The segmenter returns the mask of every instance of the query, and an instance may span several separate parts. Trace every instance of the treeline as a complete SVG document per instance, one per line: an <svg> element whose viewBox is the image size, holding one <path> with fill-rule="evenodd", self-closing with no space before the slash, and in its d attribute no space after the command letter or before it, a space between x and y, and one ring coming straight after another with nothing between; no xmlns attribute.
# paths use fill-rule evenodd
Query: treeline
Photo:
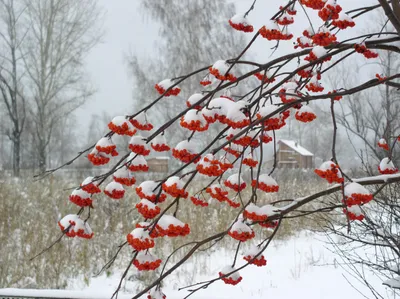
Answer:
<svg viewBox="0 0 400 299"><path fill-rule="evenodd" d="M15 176L19 175L21 168L34 168L43 171L51 164L62 162L67 152L73 150L74 145L70 136L75 132L73 112L85 102L94 92L84 68L84 58L99 41L102 34L102 13L96 0L83 1L51 0L0 0L0 116L2 120L0 124L1 167L12 169Z"/></svg>

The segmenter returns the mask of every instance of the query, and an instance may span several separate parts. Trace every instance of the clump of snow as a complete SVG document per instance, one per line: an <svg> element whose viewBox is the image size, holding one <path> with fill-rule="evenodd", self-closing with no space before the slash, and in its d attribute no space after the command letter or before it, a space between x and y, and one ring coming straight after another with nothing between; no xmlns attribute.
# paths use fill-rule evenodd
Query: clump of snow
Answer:
<svg viewBox="0 0 400 299"><path fill-rule="evenodd" d="M83 199L90 199L90 197L91 195L87 192L81 189L76 189L72 191L71 196L78 196Z"/></svg>
<svg viewBox="0 0 400 299"><path fill-rule="evenodd" d="M231 183L233 185L238 185L243 183L244 181L242 177L238 174L234 174L230 175L227 179L227 181Z"/></svg>
<svg viewBox="0 0 400 299"><path fill-rule="evenodd" d="M289 15L289 14L285 12L279 17L279 21L282 21L286 19L287 20L291 22L295 21L294 20L293 16Z"/></svg>
<svg viewBox="0 0 400 299"><path fill-rule="evenodd" d="M128 161L130 165L136 166L143 165L147 165L147 161L146 160L142 155L138 155L134 153L130 153L130 154L127 159L127 163Z"/></svg>
<svg viewBox="0 0 400 299"><path fill-rule="evenodd" d="M176 188L181 189L183 189L185 184L184 180L177 176L171 176L166 180L164 184L167 186L171 186L175 184L176 184Z"/></svg>
<svg viewBox="0 0 400 299"><path fill-rule="evenodd" d="M330 161L326 161L324 162L320 165L318 169L323 171L330 170L333 168L336 168L337 166L334 162ZM338 176L341 177L340 171L339 173L338 171Z"/></svg>
<svg viewBox="0 0 400 299"><path fill-rule="evenodd" d="M387 157L386 157L382 159L379 165L380 169L383 171L388 170L392 170L396 169L396 168L393 163L392 160L391 160Z"/></svg>
<svg viewBox="0 0 400 299"><path fill-rule="evenodd" d="M259 254L262 250L261 248L255 245L253 245L242 254L245 256L249 256L253 257Z"/></svg>
<svg viewBox="0 0 400 299"><path fill-rule="evenodd" d="M263 107L262 106L258 112L261 118L266 117L266 116L274 113L278 108L279 107L274 105L268 104ZM278 114L273 116L270 117L272 118L279 118Z"/></svg>
<svg viewBox="0 0 400 299"><path fill-rule="evenodd" d="M212 68L218 70L220 74L222 76L226 74L229 68L229 64L224 60L218 60L213 64Z"/></svg>
<svg viewBox="0 0 400 299"><path fill-rule="evenodd" d="M74 225L81 220L79 216L75 214L71 214L64 216L59 222L59 224L65 229L71 225Z"/></svg>
<svg viewBox="0 0 400 299"><path fill-rule="evenodd" d="M110 182L105 188L105 192L106 191L110 193L115 190L116 191L124 191L124 187L122 186L123 185L114 181Z"/></svg>
<svg viewBox="0 0 400 299"><path fill-rule="evenodd" d="M364 215L359 205L352 205L351 207L347 207L348 212L353 214L357 216L359 216Z"/></svg>
<svg viewBox="0 0 400 299"><path fill-rule="evenodd" d="M129 144L134 145L140 145L146 147L147 145L145 140L146 140L143 136L137 135L133 136L132 136L129 142Z"/></svg>
<svg viewBox="0 0 400 299"><path fill-rule="evenodd" d="M192 95L188 98L187 102L192 106L202 99L204 96L204 95L200 93L196 93Z"/></svg>
<svg viewBox="0 0 400 299"><path fill-rule="evenodd" d="M337 6L337 0L324 0L322 1L325 2L325 3L324 7L328 7L328 5L335 7Z"/></svg>
<svg viewBox="0 0 400 299"><path fill-rule="evenodd" d="M170 225L181 227L183 228L185 225L185 223L184 223L175 217L171 215L163 215L159 220L157 223L157 225L164 229L168 229Z"/></svg>
<svg viewBox="0 0 400 299"><path fill-rule="evenodd" d="M330 35L330 30L325 26L321 26L320 28L319 26L318 33L329 33Z"/></svg>
<svg viewBox="0 0 400 299"><path fill-rule="evenodd" d="M132 121L135 120L139 123L142 124L144 124L148 122L147 117L147 116L146 112L142 112L140 113L133 118L132 117Z"/></svg>
<svg viewBox="0 0 400 299"><path fill-rule="evenodd" d="M141 189L141 192L150 197L153 195L158 193L161 186L157 183L155 181L149 180L150 181L145 181L141 183L138 187L142 188Z"/></svg>
<svg viewBox="0 0 400 299"><path fill-rule="evenodd" d="M186 112L186 113L183 117L183 121L187 123L199 121L202 127L203 127L207 125L207 122L204 117L202 113L195 109L190 109L190 110Z"/></svg>
<svg viewBox="0 0 400 299"><path fill-rule="evenodd" d="M89 177L88 177L82 182L81 186L83 186L88 185L92 183L94 179L95 178L91 176Z"/></svg>
<svg viewBox="0 0 400 299"><path fill-rule="evenodd" d="M148 296L146 297L149 299L166 299L166 298L165 294L160 290L162 289L155 288L150 291Z"/></svg>
<svg viewBox="0 0 400 299"><path fill-rule="evenodd" d="M97 142L95 147L108 147L114 145L110 139L111 138L105 137L103 137Z"/></svg>
<svg viewBox="0 0 400 299"><path fill-rule="evenodd" d="M259 207L253 203L251 203L244 209L249 213L254 213L259 214L260 207Z"/></svg>
<svg viewBox="0 0 400 299"><path fill-rule="evenodd" d="M158 259L149 252L147 251L139 251L136 257L136 261L137 260L142 264L148 262L146 263L151 263L157 260Z"/></svg>
<svg viewBox="0 0 400 299"><path fill-rule="evenodd" d="M250 25L247 21L247 20L244 16L244 14L237 14L233 16L230 20L233 24L243 24L245 26Z"/></svg>
<svg viewBox="0 0 400 299"><path fill-rule="evenodd" d="M130 178L131 176L131 175L128 169L124 166L125 167L122 167L116 170L113 174L114 177L119 178Z"/></svg>
<svg viewBox="0 0 400 299"><path fill-rule="evenodd" d="M211 117L215 115L215 114L222 115L226 116L230 109L234 106L235 102L223 97L219 97L219 98L212 99L202 110L202 114L206 117Z"/></svg>
<svg viewBox="0 0 400 299"><path fill-rule="evenodd" d="M187 149L186 150L191 153L197 153L197 144L192 140L184 140L180 142L175 146L175 150L179 150L178 151Z"/></svg>
<svg viewBox="0 0 400 299"><path fill-rule="evenodd" d="M225 275L232 272L236 270L235 268L230 265L223 267L220 272L221 273L224 275ZM241 277L239 271L237 271L226 277L230 278L235 281L239 280Z"/></svg>
<svg viewBox="0 0 400 299"><path fill-rule="evenodd" d="M259 182L263 183L269 186L278 186L277 182L272 177L267 174L261 174L259 177Z"/></svg>
<svg viewBox="0 0 400 299"><path fill-rule="evenodd" d="M83 230L83 234L89 236L93 234L92 230L87 222L83 221L83 220L79 218L77 219L76 220L76 224L70 229L77 233L77 234L82 232Z"/></svg>
<svg viewBox="0 0 400 299"><path fill-rule="evenodd" d="M88 223L82 220L79 216L75 214L71 214L64 217L58 222L60 227L65 230L65 229L69 228L67 233L66 231L67 236L73 237L77 236L85 238L90 238L94 235Z"/></svg>
<svg viewBox="0 0 400 299"><path fill-rule="evenodd" d="M338 20L343 21L354 22L352 18L346 13L343 11L342 10L339 14Z"/></svg>
<svg viewBox="0 0 400 299"><path fill-rule="evenodd" d="M238 102L235 103L235 104L231 106L226 116L227 116L228 119L233 122L238 122L243 121L248 119L248 117L240 110L243 108L243 104Z"/></svg>
<svg viewBox="0 0 400 299"><path fill-rule="evenodd" d="M383 145L387 144L386 140L384 138L380 138L382 139L379 139L378 143Z"/></svg>
<svg viewBox="0 0 400 299"><path fill-rule="evenodd" d="M142 240L150 239L149 232L144 228L136 228L129 234L133 236L133 238L138 239L144 241Z"/></svg>
<svg viewBox="0 0 400 299"><path fill-rule="evenodd" d="M229 128L227 132L227 136L234 136L241 132L243 130L239 128ZM236 146L234 145L236 144L231 144L231 146ZM236 145L237 146L239 147L239 145ZM236 149L239 150L239 149L240 148Z"/></svg>
<svg viewBox="0 0 400 299"><path fill-rule="evenodd" d="M309 80L309 84L312 84L317 86L321 86L321 85L317 77L318 76L314 76ZM308 105L304 106L301 107L308 107Z"/></svg>
<svg viewBox="0 0 400 299"><path fill-rule="evenodd" d="M280 209L279 208L268 204L261 207L260 206L260 210L261 212L269 217L270 217L279 213Z"/></svg>
<svg viewBox="0 0 400 299"><path fill-rule="evenodd" d="M282 85L282 89L285 89L286 91L291 90L293 91L297 89L295 88L298 88L298 84L295 82L294 82L288 81L290 82L287 82Z"/></svg>
<svg viewBox="0 0 400 299"><path fill-rule="evenodd" d="M164 135L158 134L160 135L157 135L153 140L152 138L151 145L155 146L153 145L160 145L167 144L167 143L166 139Z"/></svg>
<svg viewBox="0 0 400 299"><path fill-rule="evenodd" d="M275 30L280 31L279 25L275 22L275 21L269 20L264 23L265 28L269 30Z"/></svg>
<svg viewBox="0 0 400 299"><path fill-rule="evenodd" d="M129 127L130 127L130 123L125 116L117 116L113 118L111 122L115 125L120 127L121 126L125 124Z"/></svg>
<svg viewBox="0 0 400 299"><path fill-rule="evenodd" d="M367 195L371 194L368 189L367 189L363 186L355 182L353 182L345 186L344 191L345 196L351 197L350 196L353 194L360 194Z"/></svg>
<svg viewBox="0 0 400 299"><path fill-rule="evenodd" d="M248 225L243 222L243 219L238 219L232 226L230 230L232 232L236 232L240 234L243 233L247 233L252 234L253 232L253 231Z"/></svg>
<svg viewBox="0 0 400 299"><path fill-rule="evenodd" d="M157 205L156 207L156 204L155 204L150 201L146 199L141 199L140 204L148 207L149 210L153 210L156 209Z"/></svg>
<svg viewBox="0 0 400 299"><path fill-rule="evenodd" d="M327 54L327 50L324 47L320 46L316 46L312 49L312 53L318 58L320 58L326 55Z"/></svg>
<svg viewBox="0 0 400 299"><path fill-rule="evenodd" d="M304 105L296 112L301 115L301 114L306 113L310 113L315 114L314 110L308 105ZM313 79L310 80L310 81L311 82ZM317 83L319 84L318 81ZM314 76L313 78L315 78Z"/></svg>
<svg viewBox="0 0 400 299"><path fill-rule="evenodd" d="M312 26L309 27L303 31L306 32L307 32L309 36L311 36L315 35L315 32Z"/></svg>
<svg viewBox="0 0 400 299"><path fill-rule="evenodd" d="M171 79L165 79L163 80L157 84L164 89L165 90L166 90L171 87L174 83Z"/></svg>

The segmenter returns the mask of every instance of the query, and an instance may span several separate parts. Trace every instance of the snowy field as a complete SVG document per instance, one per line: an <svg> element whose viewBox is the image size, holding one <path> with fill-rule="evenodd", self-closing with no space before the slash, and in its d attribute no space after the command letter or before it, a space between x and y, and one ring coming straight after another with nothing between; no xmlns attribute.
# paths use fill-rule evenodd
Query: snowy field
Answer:
<svg viewBox="0 0 400 299"><path fill-rule="evenodd" d="M249 266L240 272L243 279L237 286L226 285L222 281L218 281L205 289L194 294L189 298L200 299L233 299L256 298L297 298L318 299L325 298L329 299L346 298L358 299L365 298L362 293L368 298L373 297L367 288L359 283L339 265L341 261L337 260L338 256L331 252L324 236L307 235L303 233L287 241L273 241L265 254L268 263L266 267ZM169 299L184 298L188 293L184 291L178 291L178 287L190 284L190 280L194 277L196 282L214 278L222 267L231 263L232 257L234 253L221 251L213 252L210 256L203 256L194 263L188 262L180 270L178 276L170 276L162 289ZM70 282L69 291L58 293L50 292L55 298L64 295L89 298L110 298L119 283L119 274L115 274L108 277L104 276L93 278L88 287L78 278ZM126 281L118 298L122 299L131 298L139 286L134 281ZM387 297L393 298L377 277L371 277L365 274L378 290ZM201 271L196 271L196 264L202 267ZM346 278L358 289L353 288L346 280ZM192 274L204 271L209 274ZM9 289L10 294L14 293L13 289Z"/></svg>
<svg viewBox="0 0 400 299"><path fill-rule="evenodd" d="M368 298L372 297L368 289L356 281L339 264L338 256L330 251L330 247L325 236L312 234L303 234L286 241L273 241L270 246L264 254L267 260L267 266L263 267L249 266L239 272L244 279L236 286L227 285L221 281L217 281L206 289L198 291L189 298L198 299L234 299L257 298L297 298L318 299L325 298L329 299L348 298L357 299L365 298L360 292L364 293ZM199 282L216 277L221 268L232 263L233 252L225 252L221 250L212 254L208 257L203 256L202 261L197 261L202 267L206 266L209 275L197 275L195 281ZM185 285L190 284L191 274L195 265L189 262L180 270L179 279L171 277L166 281L163 291L169 299L178 299L183 298L189 293L176 290ZM109 278L102 277L93 279L89 287L83 288L77 284L70 286L76 289L86 290L90 293L99 291L103 294L112 294L119 282L119 276L115 275ZM386 289L377 277L370 277L366 274L370 281L382 294L386 294ZM135 282L125 282L123 294L134 294ZM238 267L245 262L240 257ZM347 282L346 278L356 287L358 291Z"/></svg>

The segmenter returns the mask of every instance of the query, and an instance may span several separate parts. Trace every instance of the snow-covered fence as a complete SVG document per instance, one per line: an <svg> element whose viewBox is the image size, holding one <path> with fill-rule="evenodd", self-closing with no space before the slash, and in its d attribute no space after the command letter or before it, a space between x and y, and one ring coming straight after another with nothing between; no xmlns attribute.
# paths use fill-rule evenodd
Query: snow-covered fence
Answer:
<svg viewBox="0 0 400 299"><path fill-rule="evenodd" d="M8 288L0 289L0 299L12 299L17 298L32 299L34 298L47 299L110 299L112 294L108 294L104 292L82 291L59 290L45 289L26 289ZM117 298L123 299L127 299L133 297L128 295L119 294Z"/></svg>

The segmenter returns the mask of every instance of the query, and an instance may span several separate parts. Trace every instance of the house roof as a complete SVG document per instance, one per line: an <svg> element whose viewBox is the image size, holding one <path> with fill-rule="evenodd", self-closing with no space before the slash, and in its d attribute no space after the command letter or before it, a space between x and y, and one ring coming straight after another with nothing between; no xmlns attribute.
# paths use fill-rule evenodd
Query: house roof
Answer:
<svg viewBox="0 0 400 299"><path fill-rule="evenodd" d="M282 140L282 139L277 142L280 143L280 142L286 145L303 156L314 156L313 154L303 147L299 145L296 141L290 140Z"/></svg>

